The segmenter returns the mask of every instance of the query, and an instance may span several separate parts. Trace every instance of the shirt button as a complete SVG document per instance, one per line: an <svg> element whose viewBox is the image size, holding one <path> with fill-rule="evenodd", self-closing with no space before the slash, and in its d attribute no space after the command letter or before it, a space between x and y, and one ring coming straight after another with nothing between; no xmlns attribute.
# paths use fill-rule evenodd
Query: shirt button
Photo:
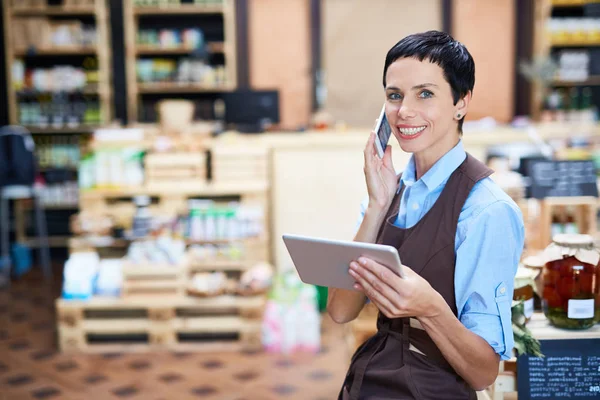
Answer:
<svg viewBox="0 0 600 400"><path fill-rule="evenodd" d="M500 290L500 293L503 294L506 292L506 288L502 287Z"/></svg>
<svg viewBox="0 0 600 400"><path fill-rule="evenodd" d="M412 209L414 210L418 210L419 208L419 204L417 203L413 203L412 205Z"/></svg>

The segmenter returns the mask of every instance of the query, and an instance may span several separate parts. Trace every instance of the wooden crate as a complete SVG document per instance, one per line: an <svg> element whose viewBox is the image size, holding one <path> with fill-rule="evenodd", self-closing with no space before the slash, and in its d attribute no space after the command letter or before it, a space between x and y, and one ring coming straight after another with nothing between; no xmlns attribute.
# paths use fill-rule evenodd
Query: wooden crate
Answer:
<svg viewBox="0 0 600 400"><path fill-rule="evenodd" d="M150 211L173 214L179 211L186 211L188 207L188 199L199 197L205 198L232 197L239 197L244 204L257 204L266 207L268 185L267 181L247 181L242 184L210 184L199 182L188 185L184 185L177 181L168 183L172 186L167 190L145 187L125 187L117 189L94 189L81 191L79 200L80 210L107 215L114 215L122 217L130 217L134 214L135 206L132 200L137 195L147 195L153 199L153 204L149 207Z"/></svg>
<svg viewBox="0 0 600 400"><path fill-rule="evenodd" d="M540 200L540 212L539 225L537 230L540 234L537 238L537 243L533 246L538 249L543 249L552 242L552 219L553 215L564 210L568 207L573 207L575 210L575 222L580 232L594 236L597 231L596 222L598 206L598 199L594 197L550 197Z"/></svg>
<svg viewBox="0 0 600 400"><path fill-rule="evenodd" d="M109 352L178 351L206 351L259 349L261 345L260 335L262 315L266 299L262 296L252 297L218 296L220 297L200 299L185 297L169 299L158 299L151 297L144 299L94 298L88 301L78 301L59 299L56 302L59 349L64 352L104 353Z"/></svg>
<svg viewBox="0 0 600 400"><path fill-rule="evenodd" d="M248 180L268 180L269 176L269 165L268 150L265 145L261 147L223 146L218 146L211 149L212 157L211 155L212 178L213 182L242 182Z"/></svg>
<svg viewBox="0 0 600 400"><path fill-rule="evenodd" d="M152 153L145 156L144 162L146 178L146 186L150 189L156 189L160 190L171 187L173 185L198 185L206 182L207 178L206 164L207 158L205 152L175 152L173 153Z"/></svg>
<svg viewBox="0 0 600 400"><path fill-rule="evenodd" d="M126 298L135 298L139 296L151 296L155 297L174 296L183 296L185 293L186 275L187 267L184 265L179 266L167 265L138 265L132 264L125 262L122 269L123 279L122 292L121 297Z"/></svg>

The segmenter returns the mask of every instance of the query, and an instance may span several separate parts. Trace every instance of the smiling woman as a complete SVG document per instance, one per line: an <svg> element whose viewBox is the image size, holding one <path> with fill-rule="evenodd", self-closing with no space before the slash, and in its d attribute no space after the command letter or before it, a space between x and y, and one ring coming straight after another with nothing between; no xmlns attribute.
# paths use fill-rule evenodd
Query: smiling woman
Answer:
<svg viewBox="0 0 600 400"><path fill-rule="evenodd" d="M364 170L369 195L363 204L355 240L391 245L397 248L406 272L405 279L389 273L386 267L364 257L350 264L350 274L356 280L355 291L329 289L328 311L336 322L343 323L355 319L368 299L379 308L378 333L357 349L339 395L339 399L438 399L443 398L476 399L475 392L492 384L498 372L498 360L510 358L513 345L510 309L514 278L524 243L524 226L519 208L489 177L492 171L464 151L461 140L462 122L468 110L474 84L474 61L464 46L443 32L431 31L402 38L388 53L384 67L383 79L386 117L402 150L413 154L400 177L396 175L389 145L380 159L374 147L375 133L371 132L364 151Z"/></svg>

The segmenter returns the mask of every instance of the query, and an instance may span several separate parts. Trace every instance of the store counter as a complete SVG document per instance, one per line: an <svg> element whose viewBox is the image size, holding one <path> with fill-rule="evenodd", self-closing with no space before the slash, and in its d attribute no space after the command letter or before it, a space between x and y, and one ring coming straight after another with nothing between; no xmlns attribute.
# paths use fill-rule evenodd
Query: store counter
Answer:
<svg viewBox="0 0 600 400"><path fill-rule="evenodd" d="M249 146L267 146L271 151L271 208L273 259L278 268L293 268L280 236L285 233L303 234L338 239L351 239L357 227L360 205L366 195L363 167L363 152L369 129L341 131L312 131L301 133L270 133L259 135L243 135L228 133L214 141L213 146L230 146L234 144ZM484 161L491 146L517 144L533 145L540 140L547 141L572 137L600 137L600 129L598 125L553 124L548 123L529 128L500 127L486 130L465 130L463 141L466 150L475 157ZM409 160L410 154L400 151L397 144L392 140L394 166L399 172Z"/></svg>

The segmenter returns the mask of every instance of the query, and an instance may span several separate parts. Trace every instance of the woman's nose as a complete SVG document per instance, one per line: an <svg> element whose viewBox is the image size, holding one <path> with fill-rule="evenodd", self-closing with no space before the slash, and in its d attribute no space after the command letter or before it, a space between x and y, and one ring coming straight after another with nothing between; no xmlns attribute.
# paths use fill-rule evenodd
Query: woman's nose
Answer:
<svg viewBox="0 0 600 400"><path fill-rule="evenodd" d="M401 106L399 107L398 112L398 116L402 119L406 119L414 117L415 115L414 109L406 102L403 102Z"/></svg>

